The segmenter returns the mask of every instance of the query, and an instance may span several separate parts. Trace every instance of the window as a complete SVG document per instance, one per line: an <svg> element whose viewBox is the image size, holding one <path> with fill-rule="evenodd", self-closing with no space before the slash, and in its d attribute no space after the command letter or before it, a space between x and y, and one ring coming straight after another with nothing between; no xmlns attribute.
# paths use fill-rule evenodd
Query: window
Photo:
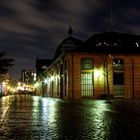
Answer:
<svg viewBox="0 0 140 140"><path fill-rule="evenodd" d="M117 58L119 59L113 59L113 86L114 84L113 89L114 96L125 96L125 82L124 67L124 61L125 60L121 59Z"/></svg>
<svg viewBox="0 0 140 140"><path fill-rule="evenodd" d="M122 72L123 73L118 73L114 72L113 75L113 84L116 85L124 85L124 73Z"/></svg>
<svg viewBox="0 0 140 140"><path fill-rule="evenodd" d="M81 73L81 95L84 96L93 96L93 73Z"/></svg>
<svg viewBox="0 0 140 140"><path fill-rule="evenodd" d="M90 58L83 58L81 61L81 69L84 70L88 70L93 69L93 60Z"/></svg>
<svg viewBox="0 0 140 140"><path fill-rule="evenodd" d="M124 60L122 59L113 59L113 70L124 70Z"/></svg>

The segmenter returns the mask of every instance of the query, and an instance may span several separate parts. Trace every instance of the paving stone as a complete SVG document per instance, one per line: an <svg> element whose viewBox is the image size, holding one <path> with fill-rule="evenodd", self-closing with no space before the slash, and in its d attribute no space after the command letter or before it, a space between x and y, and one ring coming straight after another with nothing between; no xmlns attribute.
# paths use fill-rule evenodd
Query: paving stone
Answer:
<svg viewBox="0 0 140 140"><path fill-rule="evenodd" d="M0 99L0 116L1 120L0 125L1 125L0 130L0 140L64 140L124 140L138 140L140 137L140 100L134 100L118 99L114 100L110 103L108 103L104 100L83 99L78 101L67 101L58 99L37 97L37 96L16 95L16 96L6 97L9 103L5 100ZM7 111L4 115L4 118L2 118L4 110L2 109L7 109ZM6 103L3 102L6 101Z"/></svg>

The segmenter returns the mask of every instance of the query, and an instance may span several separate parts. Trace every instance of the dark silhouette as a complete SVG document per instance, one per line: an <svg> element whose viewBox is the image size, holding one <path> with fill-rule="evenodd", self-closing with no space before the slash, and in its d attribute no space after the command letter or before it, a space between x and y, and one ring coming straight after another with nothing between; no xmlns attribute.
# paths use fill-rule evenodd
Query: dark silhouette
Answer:
<svg viewBox="0 0 140 140"><path fill-rule="evenodd" d="M15 64L11 63L14 62L14 59L10 58L8 58L4 55L6 55L5 52L0 52L0 76L2 74L6 74L8 71L9 67L13 66Z"/></svg>

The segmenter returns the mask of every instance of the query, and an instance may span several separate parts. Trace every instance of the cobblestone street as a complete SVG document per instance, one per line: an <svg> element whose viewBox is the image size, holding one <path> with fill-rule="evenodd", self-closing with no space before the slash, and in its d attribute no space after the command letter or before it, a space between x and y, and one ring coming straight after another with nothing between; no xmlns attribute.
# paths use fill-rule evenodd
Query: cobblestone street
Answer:
<svg viewBox="0 0 140 140"><path fill-rule="evenodd" d="M58 99L45 97L45 98L35 96L25 95L17 95L15 96L8 96L0 98L0 140L138 140L140 137L140 101L138 100L115 99L110 103L106 103L106 100L101 100L85 99L78 101L66 101Z"/></svg>

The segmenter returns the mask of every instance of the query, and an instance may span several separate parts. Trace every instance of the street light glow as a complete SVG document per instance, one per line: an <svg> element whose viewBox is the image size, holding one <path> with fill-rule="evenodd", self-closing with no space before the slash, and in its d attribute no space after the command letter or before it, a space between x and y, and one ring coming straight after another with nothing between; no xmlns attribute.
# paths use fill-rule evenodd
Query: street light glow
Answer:
<svg viewBox="0 0 140 140"><path fill-rule="evenodd" d="M95 69L94 72L95 78L100 78L102 75L102 70L100 69Z"/></svg>

